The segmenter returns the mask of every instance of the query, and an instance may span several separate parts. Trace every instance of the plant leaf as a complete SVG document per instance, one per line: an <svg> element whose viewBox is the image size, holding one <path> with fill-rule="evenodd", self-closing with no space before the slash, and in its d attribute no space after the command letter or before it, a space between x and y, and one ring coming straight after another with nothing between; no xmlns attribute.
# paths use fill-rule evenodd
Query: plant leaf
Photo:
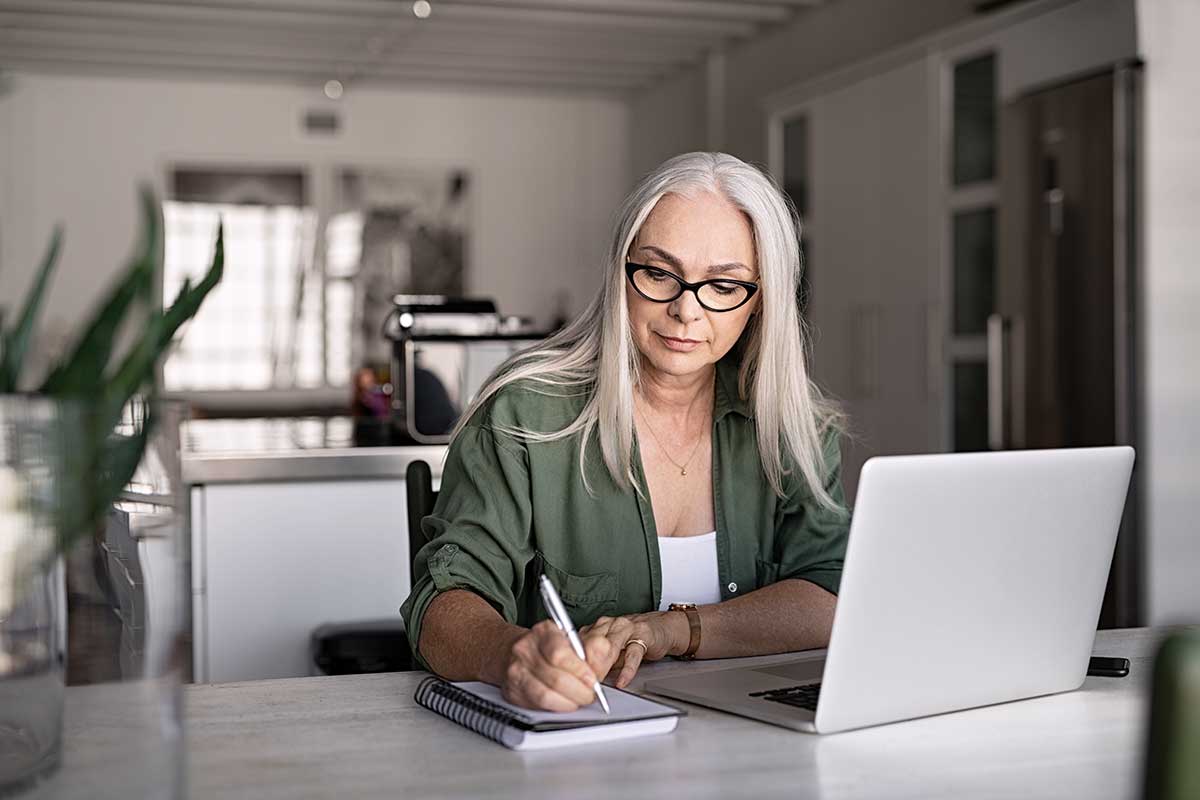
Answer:
<svg viewBox="0 0 1200 800"><path fill-rule="evenodd" d="M87 442L82 450L67 454L64 471L68 478L64 485L73 488L56 507L60 552L66 552L76 540L90 535L133 476L157 421L149 411L139 430L132 435L113 434L91 409L80 418Z"/></svg>
<svg viewBox="0 0 1200 800"><path fill-rule="evenodd" d="M174 302L165 312L153 315L147 323L139 343L127 356L110 380L105 390L105 408L114 425L124 404L140 387L153 382L155 366L160 356L165 352L178 328L195 314L206 296L219 282L223 274L224 257L223 225L219 225L213 260L208 272L198 285L193 288L189 280L185 282Z"/></svg>
<svg viewBox="0 0 1200 800"><path fill-rule="evenodd" d="M198 286L186 279L172 305L164 311L155 302L156 277L162 265L162 211L149 190L143 188L141 199L143 224L137 252L122 277L116 282L71 353L52 373L42 386L45 394L62 397L63 416L56 428L60 443L54 449L61 461L62 495L54 500L60 552L66 552L75 540L92 534L134 474L157 421L149 412L138 430L131 436L115 434L124 407L141 390L152 408L158 394L157 365L181 325L194 316L210 291L222 280L224 265L224 226L219 226L212 264ZM112 363L116 337L139 299L149 306L148 315L129 351L116 363ZM6 334L0 327L0 363L18 365L10 372L15 382L31 323ZM57 234L26 314L34 318L48 276L57 256L59 238ZM20 352L13 349L14 342L21 345Z"/></svg>
<svg viewBox="0 0 1200 800"><path fill-rule="evenodd" d="M217 236L212 263L204 278L193 289L186 283L171 306L164 314L167 324L162 333L165 337L161 344L164 351L171 339L182 324L194 316L209 293L222 280L224 267L224 245L223 220L218 225Z"/></svg>
<svg viewBox="0 0 1200 800"><path fill-rule="evenodd" d="M28 347L34 325L43 303L46 288L56 265L63 236L61 226L56 226L48 249L18 322L14 329L5 333L3 337L3 354L0 358L0 394L18 391L18 384L25 354Z"/></svg>
<svg viewBox="0 0 1200 800"><path fill-rule="evenodd" d="M153 432L157 419L152 410L152 406L148 405L146 414L139 429L131 436L113 435L107 440L103 449L102 488L104 506L110 504L128 484L140 462L145 446Z"/></svg>
<svg viewBox="0 0 1200 800"><path fill-rule="evenodd" d="M118 369L101 389L100 420L110 431L119 422L122 409L132 396L143 386L154 383L155 367L162 350L160 345L161 333L166 323L163 315L155 312L147 322L141 333L141 338L132 350L126 355Z"/></svg>
<svg viewBox="0 0 1200 800"><path fill-rule="evenodd" d="M123 276L112 289L100 309L93 317L68 358L64 360L49 375L40 389L42 393L59 396L91 393L98 379L107 369L119 330L133 301L138 298L149 298L153 291L155 276L161 263L160 253L161 225L160 213L153 193L143 186L141 195L142 217L142 233L136 254Z"/></svg>
<svg viewBox="0 0 1200 800"><path fill-rule="evenodd" d="M162 208L152 188L146 184L139 186L139 195L141 204L143 221L143 233L140 252L146 268L146 282L142 285L143 299L147 302L154 302L155 280L156 274L160 274L164 260L165 234Z"/></svg>

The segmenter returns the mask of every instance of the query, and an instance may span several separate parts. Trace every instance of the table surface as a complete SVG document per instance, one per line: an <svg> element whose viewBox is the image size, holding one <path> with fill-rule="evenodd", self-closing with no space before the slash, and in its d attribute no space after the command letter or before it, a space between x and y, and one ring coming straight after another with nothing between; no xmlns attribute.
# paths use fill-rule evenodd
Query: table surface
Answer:
<svg viewBox="0 0 1200 800"><path fill-rule="evenodd" d="M688 713L674 734L534 753L511 752L414 704L413 693L424 672L304 678L186 687L188 786L191 798L234 797L275 798L341 797L432 798L479 796L494 798L722 797L919 798L1130 798L1138 796L1152 655L1165 630L1130 629L1097 633L1094 653L1128 657L1132 666L1128 678L1088 678L1079 691L827 736L800 733L684 703ZM103 700L105 690L117 701L115 687L93 686L67 689L64 767L56 783L61 797L102 797L120 777L105 754L119 748L120 726ZM796 658L792 655L688 663L669 661L646 666L636 684L653 677L746 664L769 664Z"/></svg>

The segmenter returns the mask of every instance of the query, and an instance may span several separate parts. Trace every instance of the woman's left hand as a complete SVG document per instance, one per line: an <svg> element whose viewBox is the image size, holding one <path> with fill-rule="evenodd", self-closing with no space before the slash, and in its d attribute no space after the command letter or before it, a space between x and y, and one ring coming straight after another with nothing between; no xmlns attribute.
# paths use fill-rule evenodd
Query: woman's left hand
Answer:
<svg viewBox="0 0 1200 800"><path fill-rule="evenodd" d="M581 635L604 635L612 646L612 652L619 654L609 673L616 673L614 684L617 688L623 688L631 682L642 662L659 660L675 652L683 652L686 648L686 640L681 649L677 641L681 623L685 637L687 633L687 620L681 613L668 611L614 617L600 617L591 625L585 627L580 631Z"/></svg>

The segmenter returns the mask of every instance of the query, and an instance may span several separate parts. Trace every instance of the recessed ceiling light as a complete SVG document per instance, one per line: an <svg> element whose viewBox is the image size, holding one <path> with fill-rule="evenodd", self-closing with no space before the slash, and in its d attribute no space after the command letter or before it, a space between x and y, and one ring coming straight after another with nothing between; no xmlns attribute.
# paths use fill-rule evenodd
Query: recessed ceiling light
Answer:
<svg viewBox="0 0 1200 800"><path fill-rule="evenodd" d="M420 19L427 19L431 15L432 7L429 0L415 0L412 5L412 9L415 16Z"/></svg>
<svg viewBox="0 0 1200 800"><path fill-rule="evenodd" d="M341 81L334 79L326 82L324 86L324 92L327 97L332 100L337 100L344 94L344 87Z"/></svg>

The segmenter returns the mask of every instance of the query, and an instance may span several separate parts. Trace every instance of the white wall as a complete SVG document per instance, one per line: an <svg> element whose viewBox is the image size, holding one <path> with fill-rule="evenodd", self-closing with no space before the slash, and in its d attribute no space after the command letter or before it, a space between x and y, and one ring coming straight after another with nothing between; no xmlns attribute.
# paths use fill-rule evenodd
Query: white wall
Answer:
<svg viewBox="0 0 1200 800"><path fill-rule="evenodd" d="M704 149L706 144L706 80L703 68L688 68L675 73L637 97L630 118L630 141L637 144L631 152L632 172L635 180L668 158L681 153Z"/></svg>
<svg viewBox="0 0 1200 800"><path fill-rule="evenodd" d="M1200 104L1200 4L1193 0L1138 0L1139 44L1144 61L1144 235L1143 302L1145 418L1144 447L1139 456L1145 483L1149 621L1154 624L1183 621L1200 622L1200 354Z"/></svg>
<svg viewBox="0 0 1200 800"><path fill-rule="evenodd" d="M35 255L29 232L32 214L32 197L29 177L31 166L28 154L32 146L30 121L32 98L28 93L16 91L16 80L8 76L0 92L0 306L6 307L9 314L17 313L14 303L17 297L22 297L35 269L33 262L40 254ZM39 248L45 245L49 235L48 227L39 241ZM17 293L16 286L22 287Z"/></svg>
<svg viewBox="0 0 1200 800"><path fill-rule="evenodd" d="M9 94L0 99L0 232L0 304L9 305L24 295L54 222L64 222L68 239L45 319L51 334L76 324L129 252L136 230L136 183L146 178L160 183L174 160L297 163L417 164L468 168L472 181L472 236L469 246L468 291L495 297L502 311L549 319L561 292L570 294L570 311L579 312L598 282L596 268L603 257L610 215L629 186L627 104L611 98L527 93L363 89L348 92L341 102L345 132L333 141L314 140L299 133L301 110L320 104L315 90L283 85L142 79L16 75Z"/></svg>

